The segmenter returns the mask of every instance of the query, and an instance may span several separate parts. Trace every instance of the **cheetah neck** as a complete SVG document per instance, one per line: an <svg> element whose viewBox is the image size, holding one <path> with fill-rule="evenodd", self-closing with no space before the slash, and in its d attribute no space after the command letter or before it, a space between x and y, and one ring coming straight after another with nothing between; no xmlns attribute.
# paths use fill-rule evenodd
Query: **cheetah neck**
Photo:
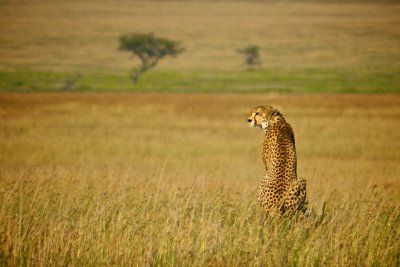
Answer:
<svg viewBox="0 0 400 267"><path fill-rule="evenodd" d="M261 125L261 127L264 131L266 135L268 131L271 127L272 127L278 123L285 122L285 120L282 116L278 115L277 115L272 118L268 120L262 122Z"/></svg>

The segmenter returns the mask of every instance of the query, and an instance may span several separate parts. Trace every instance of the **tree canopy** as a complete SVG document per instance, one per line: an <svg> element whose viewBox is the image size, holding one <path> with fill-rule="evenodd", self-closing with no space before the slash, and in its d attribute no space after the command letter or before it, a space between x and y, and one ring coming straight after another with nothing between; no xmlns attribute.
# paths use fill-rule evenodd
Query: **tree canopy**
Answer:
<svg viewBox="0 0 400 267"><path fill-rule="evenodd" d="M245 58L245 62L249 68L251 68L256 65L261 65L259 47L255 45L250 45L238 50L238 52L244 54Z"/></svg>
<svg viewBox="0 0 400 267"><path fill-rule="evenodd" d="M133 82L136 83L139 75L150 68L155 66L159 60L167 56L174 57L185 50L182 47L180 42L169 40L170 39L156 37L152 34L133 33L129 34L120 36L119 41L120 46L118 47L122 51L127 51L132 53L138 57L141 61L141 65L139 68L135 68L133 74Z"/></svg>

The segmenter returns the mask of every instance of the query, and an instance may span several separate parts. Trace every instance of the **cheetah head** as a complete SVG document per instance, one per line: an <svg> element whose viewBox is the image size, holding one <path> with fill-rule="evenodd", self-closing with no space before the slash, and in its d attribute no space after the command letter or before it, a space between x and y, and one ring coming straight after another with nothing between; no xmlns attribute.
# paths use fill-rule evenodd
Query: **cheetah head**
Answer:
<svg viewBox="0 0 400 267"><path fill-rule="evenodd" d="M259 126L261 128L265 131L267 131L269 125L269 121L275 117L276 116L281 115L279 111L276 109L270 106L258 106L253 109L250 116L247 120L250 125L250 127L255 127Z"/></svg>

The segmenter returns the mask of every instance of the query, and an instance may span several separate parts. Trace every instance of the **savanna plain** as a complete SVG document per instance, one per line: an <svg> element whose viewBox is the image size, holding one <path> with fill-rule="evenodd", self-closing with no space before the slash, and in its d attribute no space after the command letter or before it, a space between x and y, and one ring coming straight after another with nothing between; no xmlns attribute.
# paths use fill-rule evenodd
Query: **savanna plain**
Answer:
<svg viewBox="0 0 400 267"><path fill-rule="evenodd" d="M400 6L397 0L367 1L267 1L83 1L0 1L0 266L400 266ZM257 201L257 190L264 171L261 158L263 131L249 127L246 120L252 107L267 104L278 107L295 130L299 175L307 179L308 208L306 213L290 218L272 219L265 216ZM132 56L118 50L118 36L132 32L149 33L181 42L186 51L176 57L162 59L157 66L144 74L135 86L130 81L130 72L140 62ZM248 70L237 50L249 44L259 45L262 65Z"/></svg>
<svg viewBox="0 0 400 267"><path fill-rule="evenodd" d="M399 180L400 138L399 133L400 95L356 95L164 94L64 94L0 94L0 265L67 266L244 266L398 266L400 258L400 209ZM306 214L290 219L273 220L265 217L257 201L257 188L263 173L261 150L263 135L261 130L248 127L246 119L252 105L266 103L279 107L293 127L296 137L298 156L298 174L307 178L309 207Z"/></svg>
<svg viewBox="0 0 400 267"><path fill-rule="evenodd" d="M0 91L22 92L61 91L70 83L69 91L87 92L118 91L195 92L292 92L299 93L331 92L385 93L400 91L400 4L395 0L366 1L361 0L291 1L202 1L136 1L122 0L117 2L108 0L88 1L23 1L0 1ZM126 52L118 51L118 39L120 35L131 33L153 33L157 36L179 41L186 50L175 58L165 58L152 70L144 74L134 87L130 81L131 69L139 64L139 60ZM259 45L262 66L248 71L238 50L248 45Z"/></svg>

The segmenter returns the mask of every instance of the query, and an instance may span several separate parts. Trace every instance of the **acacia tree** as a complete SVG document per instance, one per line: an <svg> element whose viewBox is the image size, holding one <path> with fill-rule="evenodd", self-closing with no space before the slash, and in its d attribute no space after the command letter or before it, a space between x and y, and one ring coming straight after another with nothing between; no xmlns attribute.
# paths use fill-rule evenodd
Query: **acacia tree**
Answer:
<svg viewBox="0 0 400 267"><path fill-rule="evenodd" d="M248 46L238 50L239 53L244 54L245 58L245 62L249 68L251 68L257 65L261 65L259 47L255 45L248 45Z"/></svg>
<svg viewBox="0 0 400 267"><path fill-rule="evenodd" d="M122 51L127 51L132 53L140 59L141 65L133 70L132 77L132 81L134 84L137 83L139 76L144 72L153 67L157 64L159 60L167 56L174 57L185 50L181 46L181 42L174 41L164 38L158 38L151 34L144 34L134 33L120 36L119 41L120 46L118 47Z"/></svg>

